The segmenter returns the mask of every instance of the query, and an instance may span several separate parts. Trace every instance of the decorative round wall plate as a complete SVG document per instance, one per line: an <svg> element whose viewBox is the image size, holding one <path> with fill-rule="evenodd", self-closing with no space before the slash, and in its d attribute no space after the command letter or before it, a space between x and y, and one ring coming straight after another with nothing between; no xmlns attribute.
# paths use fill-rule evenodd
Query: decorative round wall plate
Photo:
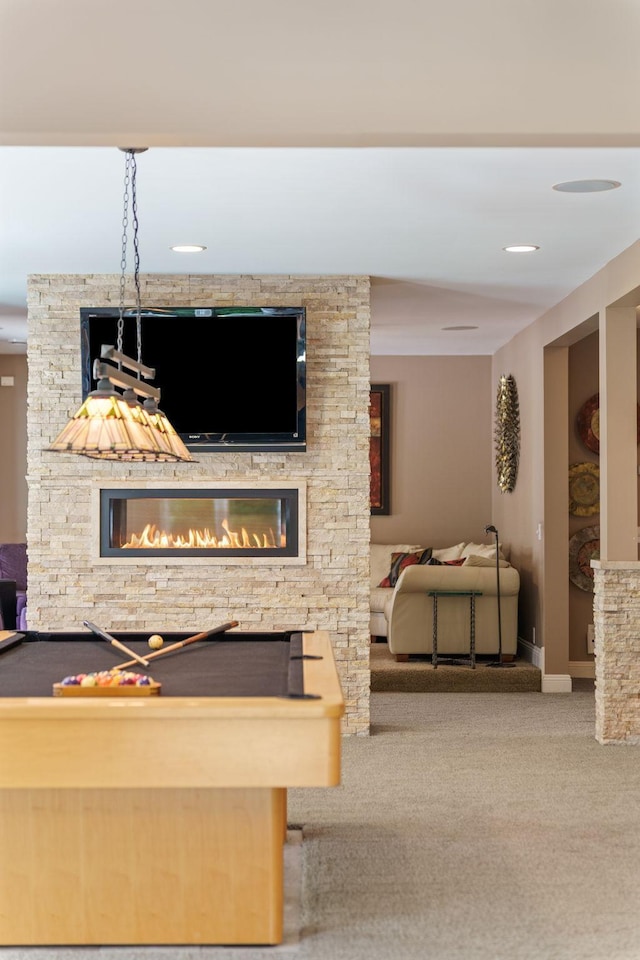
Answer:
<svg viewBox="0 0 640 960"><path fill-rule="evenodd" d="M598 525L583 528L571 537L569 543L569 578L578 587L586 592L593 592L593 571L590 565L590 560L599 558L600 545Z"/></svg>
<svg viewBox="0 0 640 960"><path fill-rule="evenodd" d="M573 463L569 468L569 513L575 516L585 517L592 516L599 513L599 466L592 462Z"/></svg>
<svg viewBox="0 0 640 960"><path fill-rule="evenodd" d="M585 446L594 453L599 454L600 435L599 420L599 393L596 393L585 402L580 409L576 418L576 423L578 434ZM640 444L640 404L638 404L637 421L637 444Z"/></svg>
<svg viewBox="0 0 640 960"><path fill-rule="evenodd" d="M596 393L585 402L580 409L577 415L576 422L578 433L585 446L594 453L599 453L599 393Z"/></svg>

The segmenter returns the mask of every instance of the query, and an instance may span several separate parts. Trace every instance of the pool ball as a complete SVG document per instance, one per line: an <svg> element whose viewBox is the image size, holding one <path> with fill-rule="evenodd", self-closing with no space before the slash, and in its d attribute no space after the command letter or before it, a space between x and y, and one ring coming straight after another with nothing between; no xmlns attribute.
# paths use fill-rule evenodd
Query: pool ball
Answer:
<svg viewBox="0 0 640 960"><path fill-rule="evenodd" d="M155 634L149 638L148 643L149 647L154 650L158 650L163 646L164 642L162 636Z"/></svg>

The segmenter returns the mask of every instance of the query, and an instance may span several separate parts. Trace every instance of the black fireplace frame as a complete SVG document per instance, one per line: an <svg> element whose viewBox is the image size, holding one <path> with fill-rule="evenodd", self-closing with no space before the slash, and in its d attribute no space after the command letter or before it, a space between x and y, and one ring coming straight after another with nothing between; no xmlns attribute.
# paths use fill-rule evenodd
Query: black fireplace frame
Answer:
<svg viewBox="0 0 640 960"><path fill-rule="evenodd" d="M195 558L232 558L261 559L296 558L299 554L299 490L293 487L269 488L218 487L205 489L111 488L100 488L99 513L99 550L101 558L128 558L142 561L146 558L186 559ZM273 548L263 547L237 548L233 547L189 548L182 547L170 548L126 548L113 546L113 511L110 506L114 500L144 499L280 499L283 503L286 534L286 546Z"/></svg>

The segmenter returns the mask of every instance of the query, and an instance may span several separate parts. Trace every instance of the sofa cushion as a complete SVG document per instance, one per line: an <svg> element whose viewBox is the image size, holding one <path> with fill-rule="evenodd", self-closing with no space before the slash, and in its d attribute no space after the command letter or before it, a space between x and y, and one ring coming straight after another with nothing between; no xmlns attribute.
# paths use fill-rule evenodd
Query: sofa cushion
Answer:
<svg viewBox="0 0 640 960"><path fill-rule="evenodd" d="M409 566L418 564L419 565L427 563L431 556L432 551L430 547L422 550L413 552L394 552L392 555L390 568L387 574L380 582L379 587L395 587L399 576L404 569Z"/></svg>
<svg viewBox="0 0 640 960"><path fill-rule="evenodd" d="M370 604L371 611L377 613L384 613L387 605L392 595L393 591L387 588L376 587L371 589Z"/></svg>
<svg viewBox="0 0 640 960"><path fill-rule="evenodd" d="M376 588L390 570L392 553L397 552L413 552L422 549L421 544L374 544L373 542L370 546L370 582L371 588Z"/></svg>

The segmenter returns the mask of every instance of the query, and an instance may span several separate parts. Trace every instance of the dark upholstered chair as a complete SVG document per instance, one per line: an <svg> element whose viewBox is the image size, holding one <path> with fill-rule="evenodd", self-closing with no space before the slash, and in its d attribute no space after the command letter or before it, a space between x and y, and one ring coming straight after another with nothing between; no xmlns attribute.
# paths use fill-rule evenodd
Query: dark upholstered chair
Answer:
<svg viewBox="0 0 640 960"><path fill-rule="evenodd" d="M27 626L26 621L27 556L26 543L0 544L0 628L9 630L14 629L25 630Z"/></svg>

